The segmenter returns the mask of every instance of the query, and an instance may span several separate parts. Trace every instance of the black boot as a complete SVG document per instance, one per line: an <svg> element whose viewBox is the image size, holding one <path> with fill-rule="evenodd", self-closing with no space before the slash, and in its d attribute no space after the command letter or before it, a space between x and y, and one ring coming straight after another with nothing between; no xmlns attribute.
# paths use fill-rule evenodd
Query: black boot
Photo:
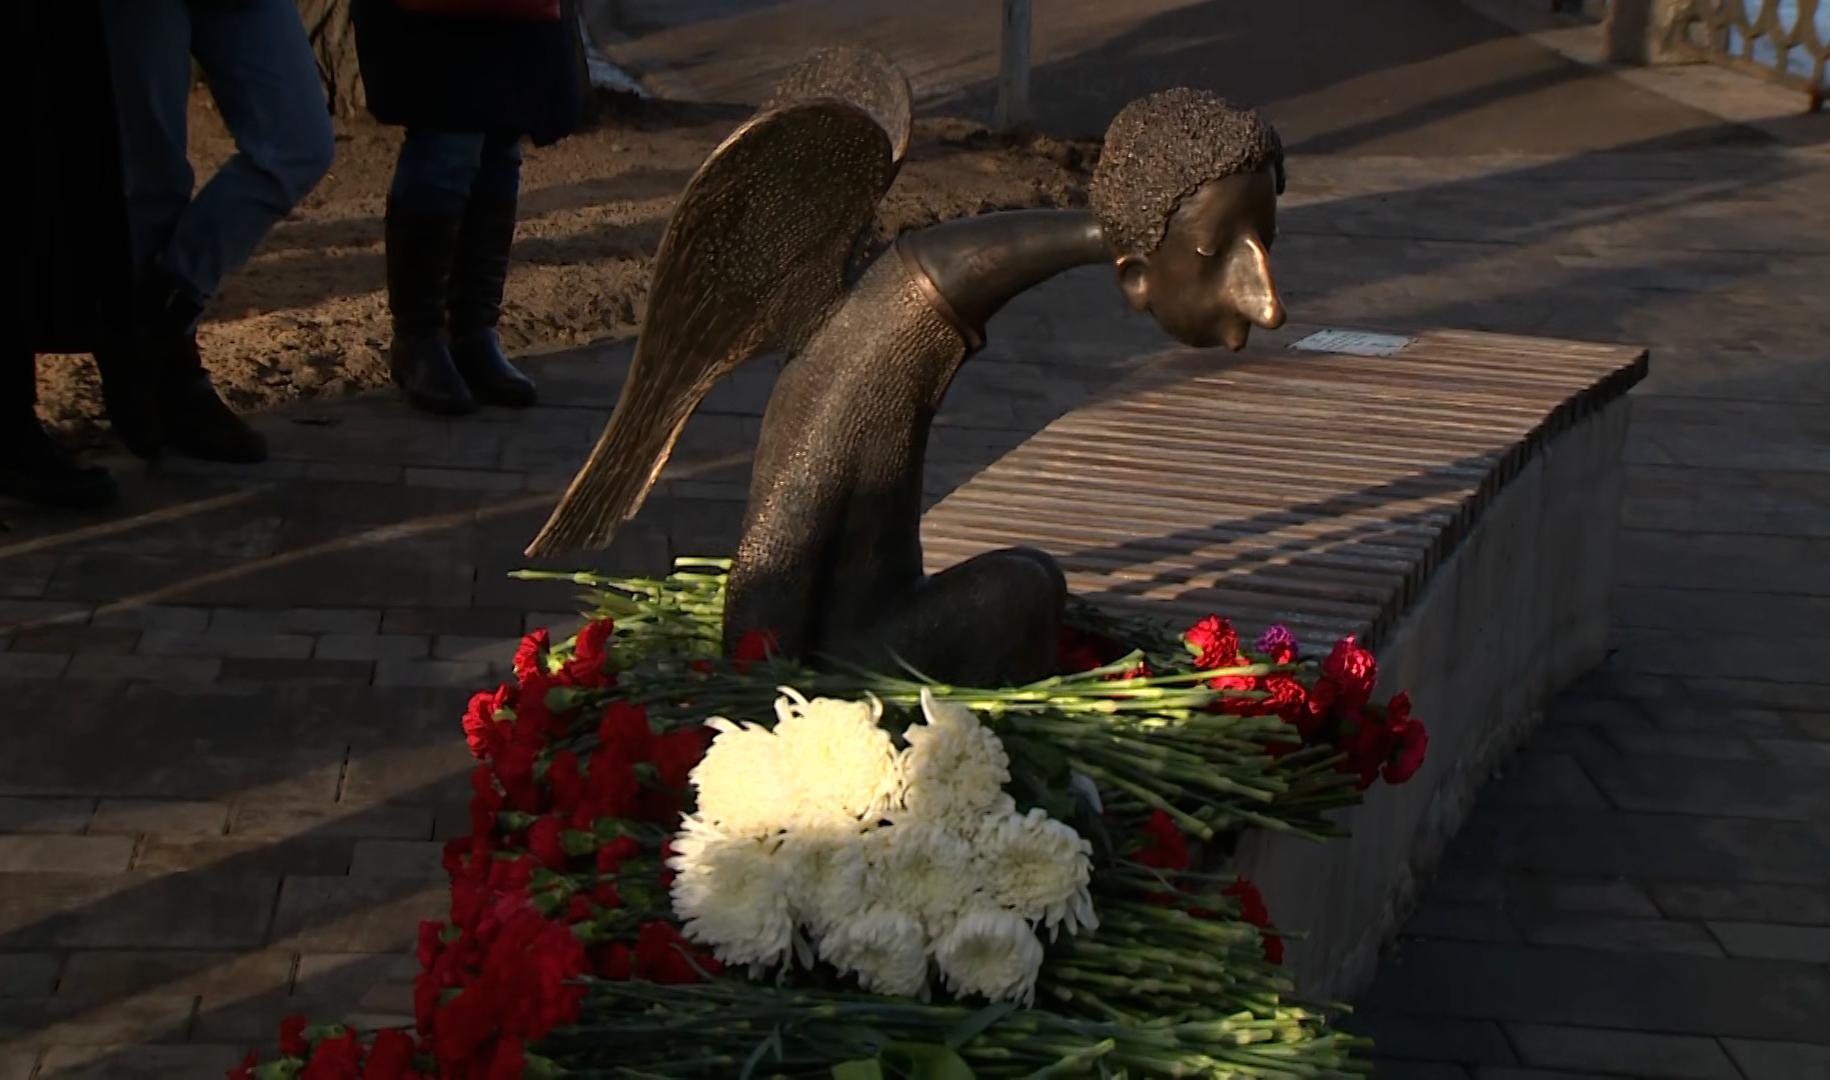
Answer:
<svg viewBox="0 0 1830 1080"><path fill-rule="evenodd" d="M99 347L95 355L102 380L104 403L115 431L132 452L149 461L159 460L165 447L198 459L237 464L254 464L267 459L266 441L220 399L202 363L195 339L195 323L202 310L185 284L155 266L138 284L131 337Z"/></svg>
<svg viewBox="0 0 1830 1080"><path fill-rule="evenodd" d="M502 350L496 327L499 319L517 213L517 201L472 197L467 204L452 272L449 305L450 348L455 365L476 398L487 404L510 407L526 407L536 403L536 385L509 361Z"/></svg>
<svg viewBox="0 0 1830 1080"><path fill-rule="evenodd" d="M118 490L106 468L80 463L44 431L35 411L35 374L33 354L27 353L7 361L16 369L6 374L7 393L0 412L6 418L0 432L0 494L40 505L76 509L94 509L110 504L118 497Z"/></svg>
<svg viewBox="0 0 1830 1080"><path fill-rule="evenodd" d="M104 406L114 431L132 453L150 462L161 458L166 442L159 407L167 355L190 333L202 309L187 287L155 265L134 282L130 325L96 348L94 355L100 377Z"/></svg>
<svg viewBox="0 0 1830 1080"><path fill-rule="evenodd" d="M193 331L188 331L167 345L161 358L164 365L156 396L159 419L166 445L181 454L199 459L235 464L254 464L267 460L268 450L265 438L223 402L202 364Z"/></svg>
<svg viewBox="0 0 1830 1080"><path fill-rule="evenodd" d="M389 305L393 320L393 339L388 353L392 379L415 408L442 415L465 415L479 407L454 363L445 335L446 298L462 220L456 217L421 213L402 208L390 201L387 209L385 243Z"/></svg>

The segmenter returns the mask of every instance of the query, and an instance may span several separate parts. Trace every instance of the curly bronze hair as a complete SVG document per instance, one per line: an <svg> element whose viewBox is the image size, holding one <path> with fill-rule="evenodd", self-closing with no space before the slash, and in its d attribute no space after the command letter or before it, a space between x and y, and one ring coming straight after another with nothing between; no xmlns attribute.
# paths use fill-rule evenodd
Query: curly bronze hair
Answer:
<svg viewBox="0 0 1830 1080"><path fill-rule="evenodd" d="M1106 241L1115 254L1149 254L1160 244L1171 216L1183 199L1211 181L1272 167L1279 195L1285 187L1283 148L1276 132L1257 112L1235 106L1211 92L1178 87L1143 97L1127 105L1110 124L1088 196Z"/></svg>

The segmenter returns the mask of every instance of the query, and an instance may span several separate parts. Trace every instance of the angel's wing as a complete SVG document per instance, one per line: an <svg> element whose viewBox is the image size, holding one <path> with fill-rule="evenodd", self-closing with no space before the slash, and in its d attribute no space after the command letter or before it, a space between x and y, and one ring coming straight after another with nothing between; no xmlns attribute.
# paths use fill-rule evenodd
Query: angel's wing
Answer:
<svg viewBox="0 0 1830 1080"><path fill-rule="evenodd" d="M780 80L760 110L765 112L812 100L831 99L845 101L870 114L890 138L893 162L899 167L907 152L912 134L912 96L906 76L891 60L874 50L853 46L836 46L817 51L791 68Z"/></svg>
<svg viewBox="0 0 1830 1080"><path fill-rule="evenodd" d="M804 98L757 115L724 140L688 182L658 247L646 314L621 396L594 450L527 551L530 556L607 544L619 525L634 515L655 481L688 417L719 378L760 350L798 346L823 321L843 295L845 263L895 172L892 138L870 112L842 99Z"/></svg>

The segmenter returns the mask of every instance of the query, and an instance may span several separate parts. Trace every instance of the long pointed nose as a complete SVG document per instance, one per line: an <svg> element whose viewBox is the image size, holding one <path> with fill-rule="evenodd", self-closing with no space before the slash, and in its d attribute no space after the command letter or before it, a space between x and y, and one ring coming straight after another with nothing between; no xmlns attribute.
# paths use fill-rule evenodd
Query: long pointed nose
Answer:
<svg viewBox="0 0 1830 1080"><path fill-rule="evenodd" d="M1268 250L1256 236L1247 236L1242 250L1240 272L1236 276L1234 300L1238 311L1256 325L1265 329L1276 329L1284 323L1287 314L1277 291Z"/></svg>

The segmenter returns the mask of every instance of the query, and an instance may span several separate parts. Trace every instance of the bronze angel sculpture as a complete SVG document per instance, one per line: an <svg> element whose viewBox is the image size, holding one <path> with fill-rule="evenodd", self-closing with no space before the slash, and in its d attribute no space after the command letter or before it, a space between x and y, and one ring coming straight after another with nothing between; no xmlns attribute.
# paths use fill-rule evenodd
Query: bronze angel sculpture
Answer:
<svg viewBox="0 0 1830 1080"><path fill-rule="evenodd" d="M1029 548L988 552L932 576L924 573L919 534L924 453L932 420L961 361L982 344L988 320L1014 296L1068 268L1110 260L1126 300L1187 345L1243 347L1252 324L1275 329L1284 319L1268 262L1284 168L1278 136L1256 115L1199 90L1174 89L1132 102L1111 123L1091 188L1089 210L1000 211L907 232L858 270L860 246L908 148L912 121L908 83L889 61L865 50L837 49L818 54L791 73L764 107L716 148L685 188L657 251L649 304L625 387L598 443L528 552L535 555L604 544L640 507L691 413L717 380L758 352L779 351L789 356L763 417L742 533L730 570L724 626L727 648L749 629L768 630L781 653L813 662L834 658L887 670L898 663L940 680L969 685L1013 685L1056 674L1058 633L1067 595L1065 577L1050 555Z"/></svg>

